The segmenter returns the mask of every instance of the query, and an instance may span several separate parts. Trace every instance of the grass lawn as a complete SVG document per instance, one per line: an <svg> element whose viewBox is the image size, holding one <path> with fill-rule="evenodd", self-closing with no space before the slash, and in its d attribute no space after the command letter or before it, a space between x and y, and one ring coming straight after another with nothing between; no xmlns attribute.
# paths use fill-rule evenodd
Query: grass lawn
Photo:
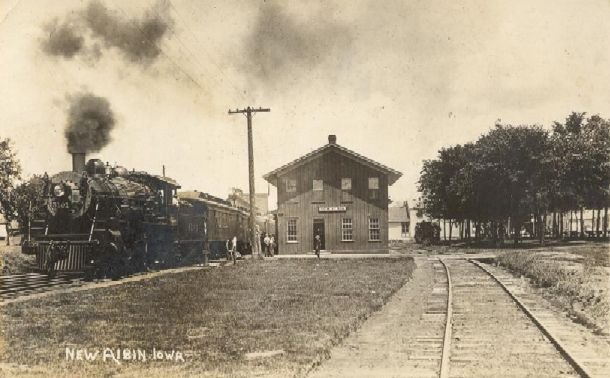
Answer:
<svg viewBox="0 0 610 378"><path fill-rule="evenodd" d="M45 375L80 376L109 376L120 373L129 376L220 376L233 377L302 375L314 364L327 357L330 348L358 326L372 312L381 308L388 298L409 279L415 266L411 258L395 258L249 261L233 266L164 276L145 281L82 292L57 295L41 299L12 304L0 308L0 362L0 376L3 368L11 374L36 375L39 370ZM181 351L186 362L164 361L124 361L119 365L112 361L66 361L65 347L93 350L106 348L128 348L146 350ZM283 351L272 357L248 359L248 352Z"/></svg>
<svg viewBox="0 0 610 378"><path fill-rule="evenodd" d="M610 334L610 293L609 289L610 275L609 263L610 243L588 242L558 246L552 246L528 250L506 252L499 254L497 261L503 266L517 274L530 278L534 284L538 286L544 295L559 307L571 314L574 319L604 334Z"/></svg>
<svg viewBox="0 0 610 378"><path fill-rule="evenodd" d="M392 249L399 253L428 255L459 254L496 253L527 250L536 252L540 251L566 253L579 256L591 260L590 263L599 266L610 267L610 243L607 241L597 241L593 240L581 241L566 241L549 239L545 241L545 245L541 247L538 240L522 240L519 244L514 245L512 240L505 240L503 244L494 247L487 241L476 244L473 240L471 244L461 241L454 241L450 246L446 243L439 245L423 245L412 242L396 243L392 245Z"/></svg>
<svg viewBox="0 0 610 378"><path fill-rule="evenodd" d="M564 245L551 246L538 250L545 252L556 252L554 258L557 260L575 261L581 263L593 266L610 267L610 244L608 241L602 242L594 242L590 241L586 242L582 241L583 242L574 242Z"/></svg>

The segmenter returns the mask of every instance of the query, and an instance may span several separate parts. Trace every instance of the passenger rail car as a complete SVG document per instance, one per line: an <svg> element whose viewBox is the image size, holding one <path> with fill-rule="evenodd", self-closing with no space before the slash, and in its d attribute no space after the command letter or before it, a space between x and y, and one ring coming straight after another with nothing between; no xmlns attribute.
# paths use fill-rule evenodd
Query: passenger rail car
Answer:
<svg viewBox="0 0 610 378"><path fill-rule="evenodd" d="M246 254L251 253L251 248L249 240L249 230L248 226L249 218L249 213L242 209L232 206L228 201L197 191L187 191L178 193L181 205L181 217L199 217L203 219L207 237L205 248L210 254L210 258L215 259L221 258L226 256L227 248L227 241L237 237L237 251L242 254Z"/></svg>

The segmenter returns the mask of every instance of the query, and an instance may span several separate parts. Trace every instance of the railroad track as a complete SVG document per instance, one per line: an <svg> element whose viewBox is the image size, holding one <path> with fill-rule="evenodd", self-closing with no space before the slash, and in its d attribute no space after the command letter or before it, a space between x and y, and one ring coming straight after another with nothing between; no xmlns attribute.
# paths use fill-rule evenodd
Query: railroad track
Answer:
<svg viewBox="0 0 610 378"><path fill-rule="evenodd" d="M193 268L197 269L200 267L182 267L146 272L137 272L112 280L107 278L101 279L95 279L91 281L85 281L83 273L59 273L53 276L39 273L29 273L10 275L0 275L0 305L18 299L32 295L45 293L59 290L75 288L87 285L86 287L109 286L160 275L168 273L176 272ZM227 264L225 260L220 261L216 260L208 263L208 267L219 267Z"/></svg>
<svg viewBox="0 0 610 378"><path fill-rule="evenodd" d="M443 351L447 320L447 314L450 313L449 303L447 299L450 295L447 289L451 287L448 283L448 277L445 268L440 260L434 260L431 271L433 277L432 292L427 295L423 295L425 302L424 311L414 333L409 339L407 349L402 352L408 356L401 369L409 376L416 377L438 377L441 366L441 359Z"/></svg>
<svg viewBox="0 0 610 378"><path fill-rule="evenodd" d="M428 327L428 337L416 338L415 342L422 352L420 356L411 354L408 361L412 364L409 375L415 376L462 377L523 377L527 376L538 377L605 377L610 376L607 363L584 364L585 348L576 351L553 334L553 321L550 317L542 321L538 318L483 264L462 259L445 259L434 263L435 281L427 310L423 317L422 329ZM562 332L563 340L569 339L569 331L564 328Z"/></svg>
<svg viewBox="0 0 610 378"><path fill-rule="evenodd" d="M12 299L24 296L41 293L62 288L78 286L83 285L83 277L79 275L69 274L58 274L52 277L46 274L34 273L24 273L26 274L6 275L0 276L0 303Z"/></svg>

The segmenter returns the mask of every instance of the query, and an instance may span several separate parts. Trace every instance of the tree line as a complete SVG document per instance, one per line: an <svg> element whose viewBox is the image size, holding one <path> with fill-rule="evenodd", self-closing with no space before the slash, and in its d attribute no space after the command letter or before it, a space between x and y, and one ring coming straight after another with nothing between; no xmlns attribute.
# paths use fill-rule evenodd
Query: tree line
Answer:
<svg viewBox="0 0 610 378"><path fill-rule="evenodd" d="M424 160L418 187L421 196L421 204L424 214L449 224L449 241L454 223L460 224L460 236L468 241L473 233L476 240L486 238L497 242L512 235L516 244L525 226L542 244L548 231L554 237L573 236L564 227L564 218L580 214L580 237L584 237L583 209L593 210L593 237L608 237L608 207L610 203L610 121L594 115L587 118L585 114L573 112L562 122L555 122L550 131L537 125L514 126L500 124L474 142L440 149L437 159Z"/></svg>
<svg viewBox="0 0 610 378"><path fill-rule="evenodd" d="M25 232L27 228L29 217L33 207L40 205L44 182L41 175L35 175L26 180L22 180L22 171L20 162L17 156L10 139L6 138L0 138L0 212L8 222L13 220L17 220L19 227L19 232ZM11 231L8 223L5 225L7 233L7 244L9 244Z"/></svg>

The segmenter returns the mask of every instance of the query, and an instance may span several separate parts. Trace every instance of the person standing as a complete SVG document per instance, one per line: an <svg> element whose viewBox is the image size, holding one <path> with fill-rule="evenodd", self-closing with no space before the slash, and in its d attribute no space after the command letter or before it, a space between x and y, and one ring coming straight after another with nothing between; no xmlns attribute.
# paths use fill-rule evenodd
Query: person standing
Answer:
<svg viewBox="0 0 610 378"><path fill-rule="evenodd" d="M231 240L229 239L227 239L225 244L227 256L227 259L229 259L231 251L232 251L231 242Z"/></svg>
<svg viewBox="0 0 610 378"><path fill-rule="evenodd" d="M316 233L314 240L314 247L315 253L318 259L320 258L321 240L321 239L320 235Z"/></svg>
<svg viewBox="0 0 610 378"><path fill-rule="evenodd" d="M232 240L232 257L234 265L236 263L237 247L237 238L235 235Z"/></svg>
<svg viewBox="0 0 610 378"><path fill-rule="evenodd" d="M270 240L270 257L274 257L276 246L275 238L274 235L271 235Z"/></svg>
<svg viewBox="0 0 610 378"><path fill-rule="evenodd" d="M229 239L226 241L227 257L227 261L232 260L234 265L235 265L236 260L235 255L235 248L236 241Z"/></svg>
<svg viewBox="0 0 610 378"><path fill-rule="evenodd" d="M265 251L265 257L269 257L270 255L270 244L271 240L268 234L265 234L265 236L263 240Z"/></svg>

